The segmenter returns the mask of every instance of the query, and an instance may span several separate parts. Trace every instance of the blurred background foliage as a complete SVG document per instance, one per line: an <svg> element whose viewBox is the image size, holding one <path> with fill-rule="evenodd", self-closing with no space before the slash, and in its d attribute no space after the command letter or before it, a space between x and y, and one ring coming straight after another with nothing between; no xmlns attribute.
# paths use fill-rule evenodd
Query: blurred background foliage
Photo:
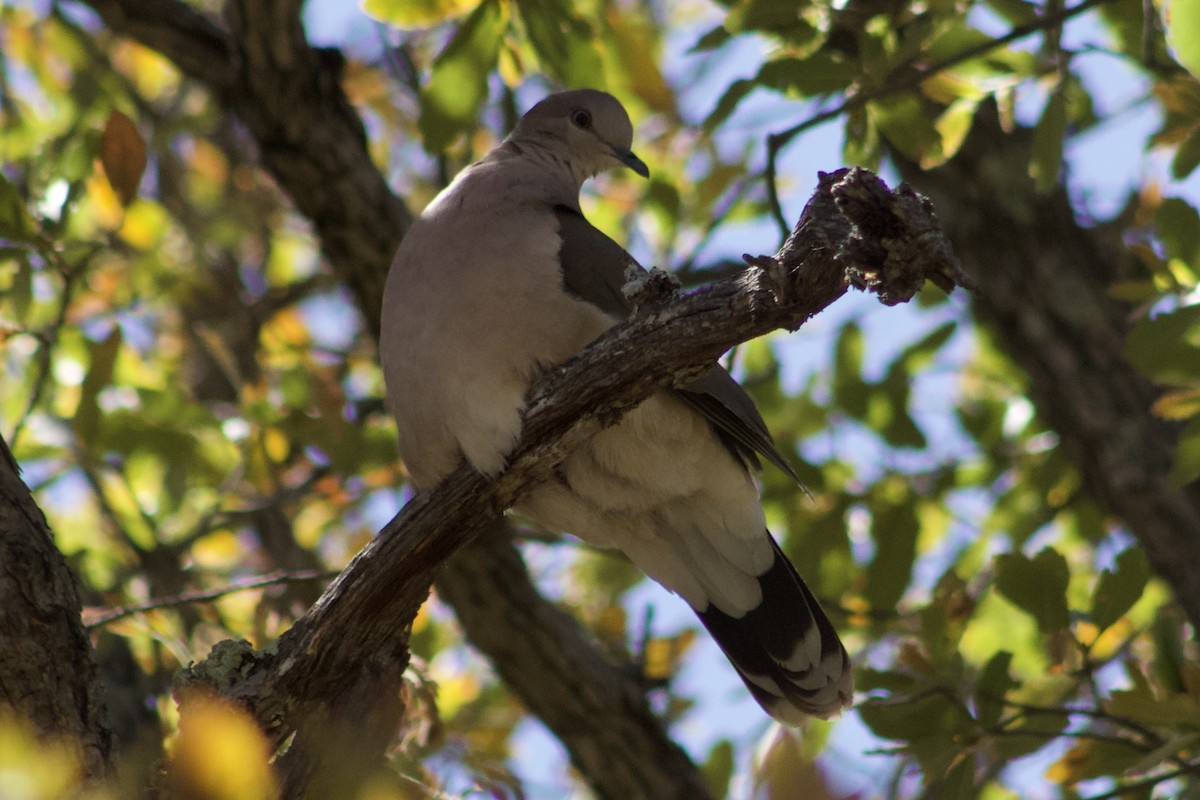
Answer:
<svg viewBox="0 0 1200 800"><path fill-rule="evenodd" d="M311 227L258 164L252 140L206 91L159 54L110 33L84 3L22 2L0 6L0 428L79 577L106 682L121 769L95 796L133 797L166 747L178 782L226 773L229 779L186 789L195 797L271 797L258 734L227 707L205 707L181 731L170 691L172 673L230 637L264 646L291 624L406 497L368 325L322 257ZM1080 470L1033 407L1026 377L974 317L969 299L926 289L912 308L888 309L849 298L797 335L768 337L737 348L731 361L807 485L807 495L770 470L762 476L769 523L834 617L858 665L857 705L840 720L786 733L766 724L687 614L620 560L526 529L527 554L545 592L584 619L607 653L643 671L657 703L718 794L745 797L1147 798L1200 796L1200 662L1185 619L1125 526L1082 490ZM773 252L819 170L860 163L893 178L896 156L930 170L955 157L984 106L994 106L1004 128L1033 128L1026 174L1001 176L1048 192L1065 180L1082 223L1115 228L1143 270L1106 288L1130 310L1126 357L1163 388L1153 413L1182 424L1172 477L1180 487L1200 477L1200 191L1200 24L1195 0L1156 9L1135 0L1033 3L1025 0L640 2L620 0L365 0L362 10L312 1L304 13L313 41L342 48L344 90L363 119L373 158L411 210L419 211L456 171L492 147L528 105L555 86L596 86L616 93L633 113L638 153L653 166L650 184L607 177L584 198L588 215L648 263L676 269L689 283L728 273L743 252ZM365 784L361 797L570 796L584 792L553 743L464 643L451 613L434 598L414 626L408 725L393 754L394 775ZM70 751L38 749L17 720L0 722L0 797L71 797ZM1149 132L1106 155L1134 177L1103 205L1095 197L1103 166L1071 160L1081 142L1132 117L1151 121ZM1111 85L1135 88L1114 105Z"/></svg>

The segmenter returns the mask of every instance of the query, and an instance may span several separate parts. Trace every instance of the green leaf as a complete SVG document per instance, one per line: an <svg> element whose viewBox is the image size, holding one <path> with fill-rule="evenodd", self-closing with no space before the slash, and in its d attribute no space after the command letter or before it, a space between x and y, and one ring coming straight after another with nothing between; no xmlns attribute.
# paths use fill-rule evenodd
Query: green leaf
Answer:
<svg viewBox="0 0 1200 800"><path fill-rule="evenodd" d="M95 445L98 441L100 411L97 398L100 391L111 383L115 362L122 340L120 328L115 325L109 336L101 342L89 343L90 365L81 387L80 397L74 419L75 434L85 448Z"/></svg>
<svg viewBox="0 0 1200 800"><path fill-rule="evenodd" d="M1168 40L1174 51L1177 60L1196 77L1200 79L1200 0L1174 0L1167 6L1166 25Z"/></svg>
<svg viewBox="0 0 1200 800"><path fill-rule="evenodd" d="M861 376L862 362L864 350L864 338L860 327L852 321L844 325L835 344L833 390L835 404L844 412L860 419L865 418L868 408L867 403L869 394Z"/></svg>
<svg viewBox="0 0 1200 800"><path fill-rule="evenodd" d="M516 5L531 44L545 70L568 86L604 88L604 70L590 26L575 13L574 6L565 0L517 0Z"/></svg>
<svg viewBox="0 0 1200 800"><path fill-rule="evenodd" d="M1018 552L998 555L995 560L997 590L1005 597L1027 613L1034 617L1043 633L1052 633L1066 627L1069 621L1066 593L1069 577L1069 571L1065 558L1053 548L1047 547L1031 559Z"/></svg>
<svg viewBox="0 0 1200 800"><path fill-rule="evenodd" d="M1173 178L1177 181L1182 181L1188 178L1200 163L1200 127L1197 127L1179 146L1172 161L1171 168Z"/></svg>
<svg viewBox="0 0 1200 800"><path fill-rule="evenodd" d="M931 158L926 168L937 166L954 156L961 147L973 124L980 99L975 97L962 97L952 102L933 124L940 135L942 146L937 158Z"/></svg>
<svg viewBox="0 0 1200 800"><path fill-rule="evenodd" d="M440 153L458 136L473 128L479 111L486 100L488 75L497 63L500 41L506 27L506 18L499 0L484 0L463 23L434 63L430 80L422 89L420 95L421 110L418 124L426 151Z"/></svg>
<svg viewBox="0 0 1200 800"><path fill-rule="evenodd" d="M722 739L713 746L701 769L705 780L714 797L724 797L727 793L735 764L734 759L735 755L732 743L726 739Z"/></svg>
<svg viewBox="0 0 1200 800"><path fill-rule="evenodd" d="M1181 488L1200 478L1200 416L1189 422L1180 434L1169 477L1169 484L1176 488Z"/></svg>
<svg viewBox="0 0 1200 800"><path fill-rule="evenodd" d="M942 153L941 136L918 98L912 94L898 94L872 101L867 107L871 120L889 142L907 158L924 166L929 153Z"/></svg>
<svg viewBox="0 0 1200 800"><path fill-rule="evenodd" d="M1009 691L1021 685L1009 675L1012 658L1012 652L1001 650L992 656L982 670L976 686L975 706L977 718L982 726L990 728L998 723L1005 708L1004 699Z"/></svg>
<svg viewBox="0 0 1200 800"><path fill-rule="evenodd" d="M36 226L19 191L4 175L0 172L0 238L18 242L30 242L35 240Z"/></svg>
<svg viewBox="0 0 1200 800"><path fill-rule="evenodd" d="M903 503L886 507L875 515L871 532L876 545L876 554L867 568L864 594L872 609L893 610L909 584L915 556L919 527L914 503Z"/></svg>
<svg viewBox="0 0 1200 800"><path fill-rule="evenodd" d="M33 298L33 271L27 250L19 248L0 247L0 296L10 302L16 319L22 321L26 320ZM10 260L16 267L10 270L3 265ZM9 277L5 280L6 269Z"/></svg>
<svg viewBox="0 0 1200 800"><path fill-rule="evenodd" d="M1092 605L1091 616L1092 620L1099 628L1104 629L1112 625L1134 605L1141 596L1150 576L1148 562L1141 548L1135 546L1125 550L1117 558L1113 570L1104 570L1098 580Z"/></svg>
<svg viewBox="0 0 1200 800"><path fill-rule="evenodd" d="M744 98L758 86L754 80L740 79L730 84L717 102L716 106L708 115L704 123L704 129L706 133L710 133L728 118Z"/></svg>
<svg viewBox="0 0 1200 800"><path fill-rule="evenodd" d="M1125 355L1139 371L1158 382L1170 385L1189 386L1200 380L1200 308L1198 304L1142 320L1130 331L1125 344Z"/></svg>
<svg viewBox="0 0 1200 800"><path fill-rule="evenodd" d="M1200 255L1200 214L1192 204L1178 197L1171 197L1163 200L1155 215L1155 225L1158 236L1162 240L1167 258L1176 258L1188 263L1194 262Z"/></svg>
<svg viewBox="0 0 1200 800"><path fill-rule="evenodd" d="M869 699L857 707L863 722L880 738L898 741L912 741L940 735L949 738L952 731L963 723L963 711L943 693L929 693L910 700L889 699L885 700Z"/></svg>
<svg viewBox="0 0 1200 800"><path fill-rule="evenodd" d="M1061 167L1067 118L1067 110L1065 92L1057 90L1050 95L1041 117L1034 130L1032 150L1029 172L1034 181L1036 191L1043 194L1047 193L1056 186Z"/></svg>
<svg viewBox="0 0 1200 800"><path fill-rule="evenodd" d="M1039 14L1039 6L1024 0L987 0L987 5L1010 23L1014 25L1026 24L1038 18Z"/></svg>
<svg viewBox="0 0 1200 800"><path fill-rule="evenodd" d="M1130 690L1114 691L1104 705L1108 712L1115 715L1125 717L1152 727L1176 727L1185 726L1192 730L1200 729L1200 702L1190 695L1181 693L1170 693L1163 697L1157 697L1147 686Z"/></svg>
<svg viewBox="0 0 1200 800"><path fill-rule="evenodd" d="M431 26L461 16L478 5L479 0L362 0L362 8L363 12L381 22L400 28L418 28Z"/></svg>
<svg viewBox="0 0 1200 800"><path fill-rule="evenodd" d="M783 58L768 62L761 67L755 82L763 86L804 96L825 94L842 90L849 86L858 75L858 66L822 49L806 58Z"/></svg>
<svg viewBox="0 0 1200 800"><path fill-rule="evenodd" d="M1047 770L1046 778L1055 783L1070 786L1082 781L1112 775L1120 775L1141 758L1142 752L1140 745L1133 742L1126 744L1116 741L1096 739L1082 739L1075 744L1055 763Z"/></svg>

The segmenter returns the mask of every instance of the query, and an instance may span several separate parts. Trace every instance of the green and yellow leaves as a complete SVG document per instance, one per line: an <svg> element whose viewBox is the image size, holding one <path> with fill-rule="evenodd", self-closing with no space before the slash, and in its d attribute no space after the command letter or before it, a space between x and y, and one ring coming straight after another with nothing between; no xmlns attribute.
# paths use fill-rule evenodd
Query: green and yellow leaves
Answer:
<svg viewBox="0 0 1200 800"><path fill-rule="evenodd" d="M1177 58L1190 72L1195 78L1200 79L1200 0L1171 0L1166 6L1165 16L1168 38Z"/></svg>
<svg viewBox="0 0 1200 800"><path fill-rule="evenodd" d="M507 26L507 15L500 0L485 0L464 21L448 44L434 62L429 80L422 88L419 127L426 149L433 153L441 152L458 136L473 128L479 112L488 96L488 76L496 66L502 38Z"/></svg>

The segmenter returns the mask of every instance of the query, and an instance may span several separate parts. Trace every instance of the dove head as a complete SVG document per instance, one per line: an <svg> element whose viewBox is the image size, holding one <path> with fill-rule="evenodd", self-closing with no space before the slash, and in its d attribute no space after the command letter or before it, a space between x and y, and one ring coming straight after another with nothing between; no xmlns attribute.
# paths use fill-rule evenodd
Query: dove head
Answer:
<svg viewBox="0 0 1200 800"><path fill-rule="evenodd" d="M611 95L597 90L583 89L550 95L528 111L508 139L518 145L529 143L544 148L566 163L579 182L604 170L625 166L644 177L648 177L648 168L631 150L633 128L627 113L618 100Z"/></svg>

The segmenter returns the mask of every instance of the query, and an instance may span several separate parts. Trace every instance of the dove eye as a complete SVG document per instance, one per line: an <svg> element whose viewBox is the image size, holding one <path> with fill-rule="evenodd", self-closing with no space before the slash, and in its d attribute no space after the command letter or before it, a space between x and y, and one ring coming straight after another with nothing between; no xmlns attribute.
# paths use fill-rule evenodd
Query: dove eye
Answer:
<svg viewBox="0 0 1200 800"><path fill-rule="evenodd" d="M577 110L572 113L571 119L574 124L583 129L590 129L592 125L592 115L587 110Z"/></svg>

